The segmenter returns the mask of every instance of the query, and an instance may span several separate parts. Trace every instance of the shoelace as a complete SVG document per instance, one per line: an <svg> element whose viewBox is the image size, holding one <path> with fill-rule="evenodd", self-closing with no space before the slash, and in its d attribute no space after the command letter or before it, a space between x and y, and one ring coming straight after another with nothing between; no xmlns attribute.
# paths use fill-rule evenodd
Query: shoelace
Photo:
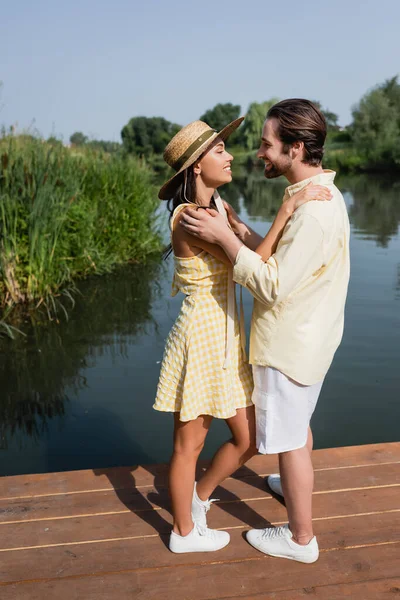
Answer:
<svg viewBox="0 0 400 600"><path fill-rule="evenodd" d="M216 534L215 535L215 530L210 529L197 523L195 523L195 525L196 529L199 534L199 535L207 537L213 540L215 540Z"/></svg>
<svg viewBox="0 0 400 600"><path fill-rule="evenodd" d="M271 528L267 528L263 531L262 538L263 539L271 539L280 537L284 537L286 536L287 528L283 526L279 526L281 527Z"/></svg>
<svg viewBox="0 0 400 600"><path fill-rule="evenodd" d="M212 502L216 502L220 500L216 498L214 499L210 499L206 501L202 501L201 505L203 506L204 510L205 514L206 513L210 510Z"/></svg>

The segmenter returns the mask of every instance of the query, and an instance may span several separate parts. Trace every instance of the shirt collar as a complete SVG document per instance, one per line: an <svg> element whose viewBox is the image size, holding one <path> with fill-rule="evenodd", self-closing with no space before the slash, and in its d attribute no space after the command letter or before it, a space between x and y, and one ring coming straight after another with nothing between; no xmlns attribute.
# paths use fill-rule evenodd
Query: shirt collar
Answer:
<svg viewBox="0 0 400 600"><path fill-rule="evenodd" d="M314 185L332 185L336 176L336 172L329 170L324 170L323 173L318 174L309 178L296 183L286 188L283 200L284 201L302 189L311 181Z"/></svg>

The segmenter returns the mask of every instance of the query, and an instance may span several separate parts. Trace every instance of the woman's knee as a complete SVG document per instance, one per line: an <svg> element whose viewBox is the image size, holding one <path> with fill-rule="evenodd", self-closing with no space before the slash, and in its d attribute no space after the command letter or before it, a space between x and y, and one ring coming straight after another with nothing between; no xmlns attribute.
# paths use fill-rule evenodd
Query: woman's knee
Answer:
<svg viewBox="0 0 400 600"><path fill-rule="evenodd" d="M258 450L256 446L256 440L250 439L248 442L247 447L245 452L247 460L254 456L258 453Z"/></svg>
<svg viewBox="0 0 400 600"><path fill-rule="evenodd" d="M204 440L199 441L193 440L180 440L179 438L175 440L174 447L174 453L180 455L184 456L188 458L193 457L198 457L204 446Z"/></svg>
<svg viewBox="0 0 400 600"><path fill-rule="evenodd" d="M234 437L232 438L232 442L238 449L241 455L245 456L247 460L253 456L258 453L256 445L256 440L254 436L254 438L250 435L251 436L242 437L238 439Z"/></svg>

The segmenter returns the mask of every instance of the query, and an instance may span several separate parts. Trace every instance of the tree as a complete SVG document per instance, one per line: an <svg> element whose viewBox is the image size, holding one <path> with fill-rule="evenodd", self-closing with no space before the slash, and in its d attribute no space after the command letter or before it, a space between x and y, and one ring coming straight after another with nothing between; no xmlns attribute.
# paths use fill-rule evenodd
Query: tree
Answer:
<svg viewBox="0 0 400 600"><path fill-rule="evenodd" d="M239 117L241 108L240 105L234 105L231 103L224 103L226 104L219 103L213 108L206 111L200 118L200 120L204 121L211 127L217 131L219 131L231 122Z"/></svg>
<svg viewBox="0 0 400 600"><path fill-rule="evenodd" d="M52 135L47 139L47 143L53 146L62 146L63 144L62 140L57 138L56 136Z"/></svg>
<svg viewBox="0 0 400 600"><path fill-rule="evenodd" d="M70 137L70 143L76 146L80 146L85 144L87 142L88 138L81 132L74 132Z"/></svg>
<svg viewBox="0 0 400 600"><path fill-rule="evenodd" d="M92 140L89 142L87 142L87 146L88 146L94 150L102 151L108 153L112 153L117 152L122 149L122 144L116 142L104 140Z"/></svg>
<svg viewBox="0 0 400 600"><path fill-rule="evenodd" d="M339 126L338 127L338 122L339 118L337 114L333 112L328 109L324 109L319 101L312 101L322 113L324 115L327 125L328 132L330 130L338 130Z"/></svg>
<svg viewBox="0 0 400 600"><path fill-rule="evenodd" d="M351 127L353 140L356 148L366 161L366 166L374 168L397 168L400 164L400 85L396 76L373 89L362 97L359 103L353 110L353 122Z"/></svg>
<svg viewBox="0 0 400 600"><path fill-rule="evenodd" d="M249 106L244 123L242 131L242 135L243 145L249 150L254 150L259 146L264 122L268 111L275 103L279 101L276 97L262 103L253 102Z"/></svg>
<svg viewBox="0 0 400 600"><path fill-rule="evenodd" d="M160 154L171 139L181 127L161 117L155 117L151 118L140 116L131 119L122 129L121 134L123 145L126 151L139 155L147 156L153 153Z"/></svg>

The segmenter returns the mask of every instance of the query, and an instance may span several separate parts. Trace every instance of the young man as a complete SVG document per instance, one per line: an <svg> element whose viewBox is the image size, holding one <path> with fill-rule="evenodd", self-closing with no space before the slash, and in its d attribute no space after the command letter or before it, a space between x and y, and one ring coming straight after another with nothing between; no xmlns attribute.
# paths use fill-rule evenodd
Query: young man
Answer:
<svg viewBox="0 0 400 600"><path fill-rule="evenodd" d="M257 433L257 447L261 453L279 453L280 476L271 476L268 481L271 488L284 496L288 514L288 525L274 529L252 530L247 533L247 539L254 547L267 554L311 563L318 559L319 550L312 526L312 494L314 477L311 458L312 434L309 425L324 379L343 334L344 312L349 276L349 221L343 197L334 184L335 172L323 170L321 164L326 133L326 122L320 111L309 100L289 99L278 103L269 110L263 129L260 147L257 156L265 161L265 178L286 177L289 184L282 202L311 183L326 186L333 194L329 202L309 202L300 207L288 221L274 254L265 263L255 250L262 248L262 239L230 210L232 230L227 227L222 217L213 211L189 211L184 217L186 229L211 243L218 243L233 263L233 279L248 289L254 298L250 340L250 361L253 366L254 384L253 401L256 407Z"/></svg>

